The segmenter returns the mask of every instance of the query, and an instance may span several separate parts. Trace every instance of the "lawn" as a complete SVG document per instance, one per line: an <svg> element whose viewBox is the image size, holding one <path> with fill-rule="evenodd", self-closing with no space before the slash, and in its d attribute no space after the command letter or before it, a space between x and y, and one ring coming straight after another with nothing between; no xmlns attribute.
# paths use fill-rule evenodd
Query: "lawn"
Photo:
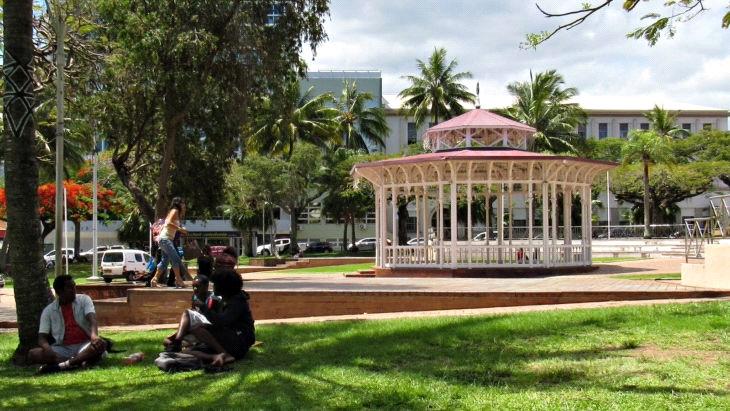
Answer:
<svg viewBox="0 0 730 411"><path fill-rule="evenodd" d="M439 318L258 326L257 338L264 342L229 373L211 374L196 372L167 375L157 370L150 360L159 349L165 331L108 333L127 354L113 354L98 368L72 373L33 377L33 369L18 369L6 363L16 343L14 335L0 335L0 405L3 409L35 408L82 409L136 409L193 407L197 409L323 409L346 408L405 409L729 409L730 367L729 356L730 303L698 303L692 304L546 312L487 317ZM144 351L149 359L132 366L121 366L121 357L135 351Z"/></svg>
<svg viewBox="0 0 730 411"><path fill-rule="evenodd" d="M272 274L335 274L339 273L343 274L350 273L354 273L360 270L372 269L374 263L368 263L346 264L341 265L320 267L316 267L295 269L270 271L266 273Z"/></svg>

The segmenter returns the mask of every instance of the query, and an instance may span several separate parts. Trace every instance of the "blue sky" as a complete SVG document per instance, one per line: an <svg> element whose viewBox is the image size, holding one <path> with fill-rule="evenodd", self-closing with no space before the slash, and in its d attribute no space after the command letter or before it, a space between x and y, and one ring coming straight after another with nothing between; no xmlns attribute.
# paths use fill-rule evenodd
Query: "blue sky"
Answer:
<svg viewBox="0 0 730 411"><path fill-rule="evenodd" d="M320 46L314 59L308 51L305 55L311 70L373 69L382 71L384 94L396 94L408 84L401 76L416 73L416 58L425 60L435 47L446 47L450 58L458 59L460 70L471 71L475 78L467 83L473 88L476 82L480 82L482 105L486 107L500 106L510 101L505 88L509 82L527 80L530 69L534 72L555 69L565 77L567 85L577 87L584 98L621 100L641 99L658 103L679 102L703 106L730 109L730 30L721 29L720 21L729 4L724 0L705 1L710 10L691 21L679 24L674 38L664 38L652 48L643 40L626 39L625 34L641 24L640 16L663 8L660 1L641 2L634 12L627 13L621 9L619 1L595 15L583 25L559 34L535 50L523 50L519 46L527 33L552 29L558 22L544 18L536 8L533 1L455 0L371 0L365 1L333 0L326 28L330 39ZM543 1L538 2L551 12L580 7L581 1Z"/></svg>

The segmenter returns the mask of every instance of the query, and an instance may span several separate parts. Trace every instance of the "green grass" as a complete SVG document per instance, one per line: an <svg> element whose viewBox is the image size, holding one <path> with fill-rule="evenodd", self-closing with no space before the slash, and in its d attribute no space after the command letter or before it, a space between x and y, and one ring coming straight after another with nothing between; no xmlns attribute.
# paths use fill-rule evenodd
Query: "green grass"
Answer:
<svg viewBox="0 0 730 411"><path fill-rule="evenodd" d="M373 263L359 263L357 264L347 264L332 266L318 267L294 269L271 271L266 273L279 274L322 274L353 273L359 270L365 270L373 268Z"/></svg>
<svg viewBox="0 0 730 411"><path fill-rule="evenodd" d="M80 284L99 283L97 282L89 281L86 279L92 275L91 264L89 263L73 263L68 266L69 268L69 274L73 277L76 284ZM6 276L5 279L5 287L10 288L14 288L13 279ZM54 277L54 269L50 269L46 271L48 276L51 281ZM101 272L99 269L97 275L101 276ZM62 271L65 275L65 265Z"/></svg>
<svg viewBox="0 0 730 411"><path fill-rule="evenodd" d="M593 263L608 263L621 262L630 261L645 260L649 258L637 257L594 257L592 260Z"/></svg>
<svg viewBox="0 0 730 411"><path fill-rule="evenodd" d="M439 318L258 326L257 339L265 342L228 373L210 375L199 372L166 375L156 369L151 360L161 348L160 342L167 331L108 333L126 353L112 355L98 368L70 373L33 377L33 369L14 368L7 362L16 344L15 335L0 334L0 406L4 409L137 409L193 407L197 409L324 409L347 408L402 409L724 409L730 408L730 363L727 356L730 345L730 303L701 303L535 313L489 317ZM132 366L122 366L121 357L136 351L146 352L147 360Z"/></svg>
<svg viewBox="0 0 730 411"><path fill-rule="evenodd" d="M681 280L681 273L666 273L664 274L639 274L619 275L611 276L614 278L626 279L631 280Z"/></svg>

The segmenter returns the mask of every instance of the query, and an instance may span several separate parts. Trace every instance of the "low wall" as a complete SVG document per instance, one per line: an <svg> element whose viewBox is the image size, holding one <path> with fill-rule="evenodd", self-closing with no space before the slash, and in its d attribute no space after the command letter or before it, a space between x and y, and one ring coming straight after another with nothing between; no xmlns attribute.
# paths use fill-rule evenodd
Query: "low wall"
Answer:
<svg viewBox="0 0 730 411"><path fill-rule="evenodd" d="M561 275L585 273L598 269L598 266L588 266L560 267L548 268L538 267L530 268L529 266L515 267L485 268L459 268L455 269L447 268L380 268L376 267L373 269L376 276L383 277L401 277L456 278L511 278L536 277L550 275Z"/></svg>
<svg viewBox="0 0 730 411"><path fill-rule="evenodd" d="M469 293L447 292L371 292L367 291L351 292L329 291L252 291L250 303L254 318L260 320L320 316L346 315L374 313L441 310L572 303L655 299L710 298L730 296L730 291L720 291L612 292L489 292ZM191 290L131 289L127 302L122 299L95 301L97 314L100 325L153 324L177 323L183 310L190 307Z"/></svg>
<svg viewBox="0 0 730 411"><path fill-rule="evenodd" d="M722 289L730 289L730 249L730 244L709 244L705 245L704 260L704 264L693 264L683 263L681 269L681 284L687 286Z"/></svg>
<svg viewBox="0 0 730 411"><path fill-rule="evenodd" d="M99 300L117 298L127 297L128 291L129 289L144 288L144 284L114 283L109 284L103 283L97 284L82 284L76 286L77 293L88 295L93 300Z"/></svg>

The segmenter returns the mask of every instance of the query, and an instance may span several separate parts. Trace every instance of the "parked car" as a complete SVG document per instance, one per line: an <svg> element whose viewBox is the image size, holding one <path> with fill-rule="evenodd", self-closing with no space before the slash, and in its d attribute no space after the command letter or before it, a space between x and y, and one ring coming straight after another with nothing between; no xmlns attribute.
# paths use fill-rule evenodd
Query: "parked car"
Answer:
<svg viewBox="0 0 730 411"><path fill-rule="evenodd" d="M348 246L348 251L375 251L375 246L377 242L376 238L372 237L363 238Z"/></svg>
<svg viewBox="0 0 730 411"><path fill-rule="evenodd" d="M474 241L486 241L487 237L487 232L483 232L478 234L471 240ZM489 238L492 239L496 239L498 235L498 231L497 230L493 230Z"/></svg>
<svg viewBox="0 0 730 411"><path fill-rule="evenodd" d="M5 284L5 278L3 274L0 274L0 288L4 288Z"/></svg>
<svg viewBox="0 0 730 411"><path fill-rule="evenodd" d="M102 277L106 283L110 283L115 278L123 278L130 282L135 274L146 272L146 267L151 257L148 253L140 250L132 249L118 249L116 250L108 250L103 253L101 260L101 265Z"/></svg>
<svg viewBox="0 0 730 411"><path fill-rule="evenodd" d="M324 242L313 242L308 244L304 250L305 252L310 253L314 253L333 252L333 248L330 242L322 241Z"/></svg>
<svg viewBox="0 0 730 411"><path fill-rule="evenodd" d="M47 269L48 268L55 266L55 250L51 250L43 256L45 261ZM74 250L71 248L62 248L62 258L68 261L73 262L75 259Z"/></svg>
<svg viewBox="0 0 730 411"><path fill-rule="evenodd" d="M426 240L423 238L413 238L407 241L409 242L405 243L409 246L424 245Z"/></svg>
<svg viewBox="0 0 730 411"><path fill-rule="evenodd" d="M288 247L292 241L288 238L281 238L275 240L275 246L279 253L281 253L288 249ZM269 244L265 244L257 247L256 252L257 255L263 255L265 256L272 255L272 247L270 242Z"/></svg>
<svg viewBox="0 0 730 411"><path fill-rule="evenodd" d="M112 249L123 249L127 248L123 245L101 245L96 247L96 252L99 257L106 251ZM93 259L93 252L95 251L91 248L87 250L82 252L78 256L78 260L83 262L87 262Z"/></svg>

